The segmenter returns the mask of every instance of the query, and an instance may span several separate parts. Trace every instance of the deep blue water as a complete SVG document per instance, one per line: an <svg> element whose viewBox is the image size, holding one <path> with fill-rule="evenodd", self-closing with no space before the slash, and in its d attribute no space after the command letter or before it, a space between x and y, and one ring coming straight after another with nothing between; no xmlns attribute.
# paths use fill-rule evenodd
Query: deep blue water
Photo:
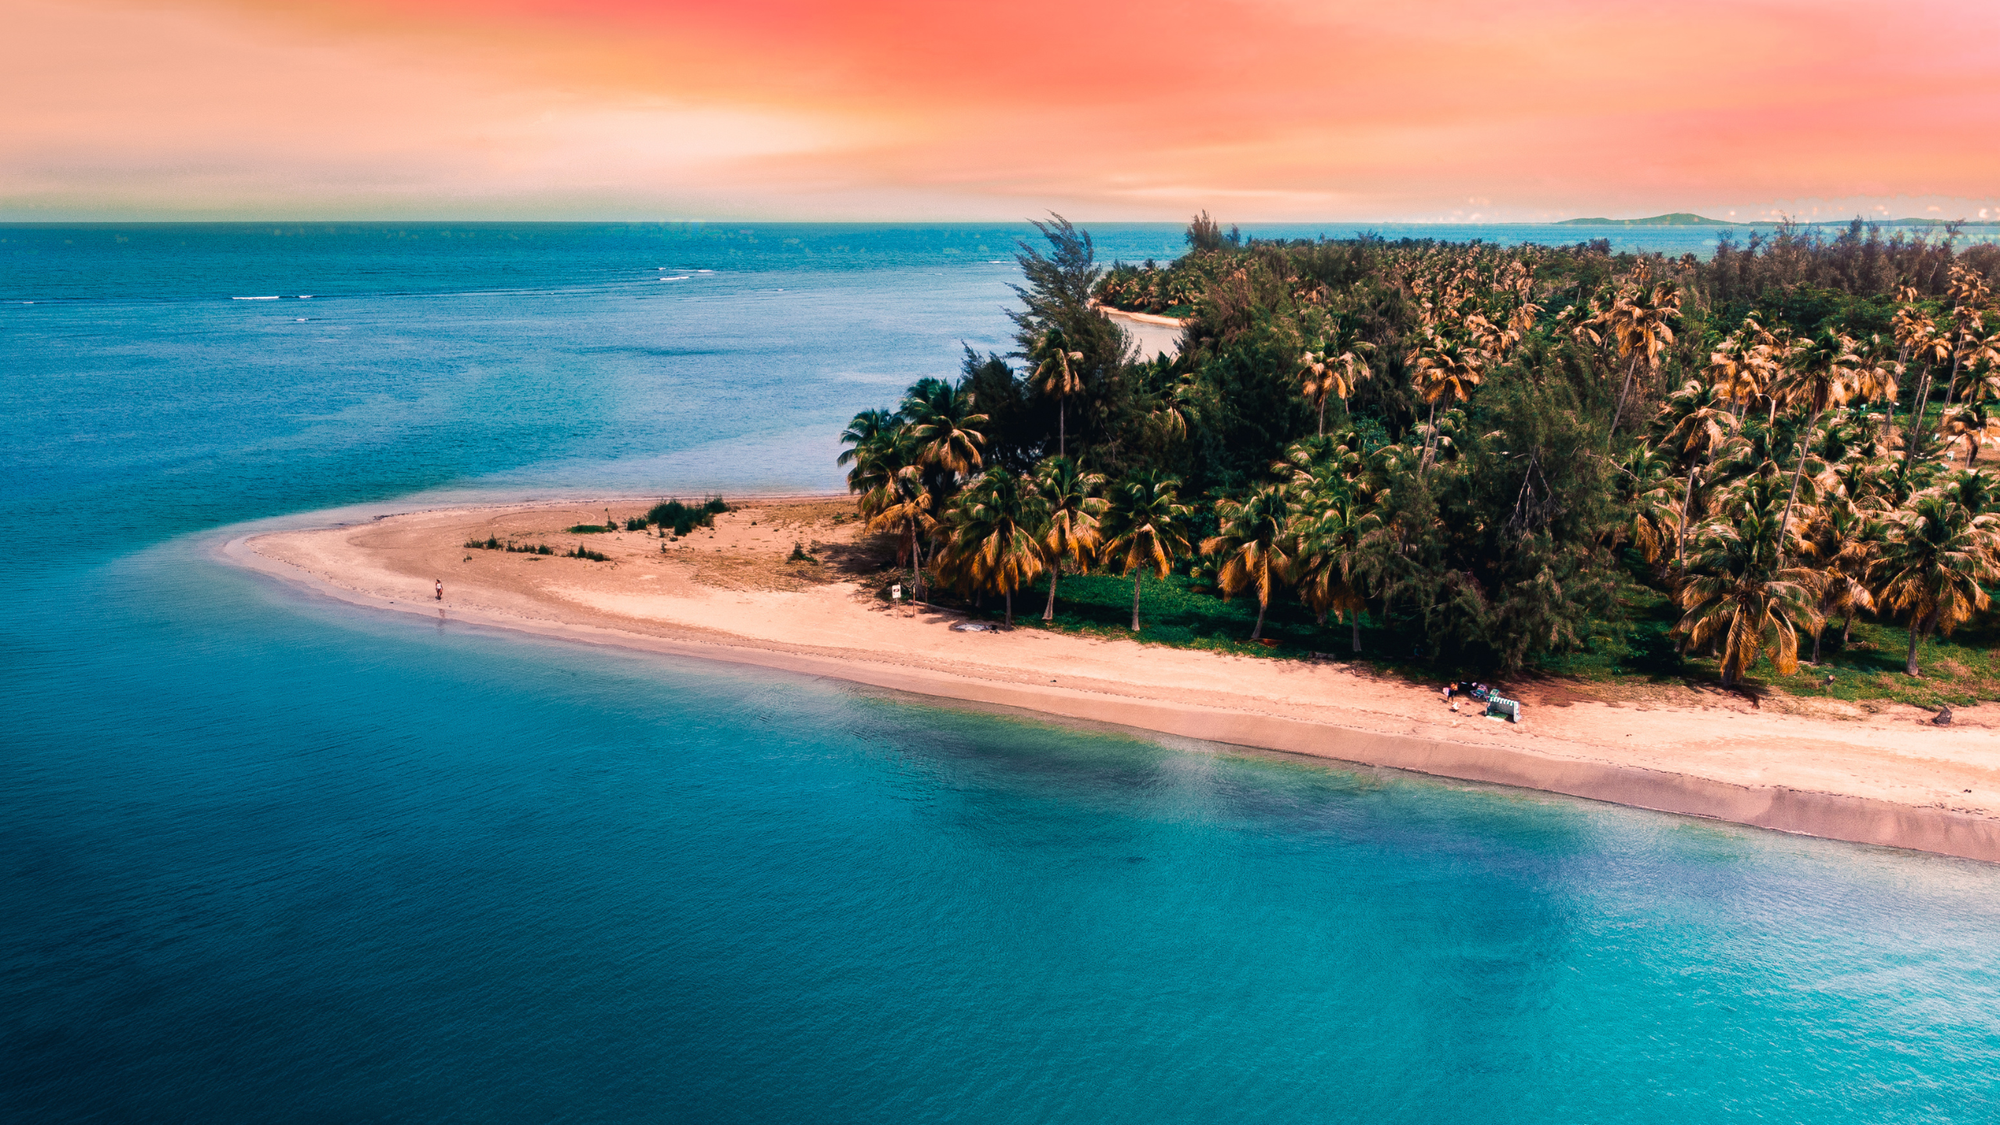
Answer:
<svg viewBox="0 0 2000 1125"><path fill-rule="evenodd" d="M830 486L837 422L974 347L1005 348L1009 230L757 228L754 236L637 228L482 227L449 240L408 225L293 237L254 228L0 228L0 297L0 341L0 527L0 1044L0 1118L12 1120L628 1120L1982 1122L2000 1117L2000 869L1502 790L936 707L825 682L560 644L330 605L216 563L213 546L247 524L499 493L680 493ZM1106 230L1108 253L1169 255L1175 230Z"/></svg>

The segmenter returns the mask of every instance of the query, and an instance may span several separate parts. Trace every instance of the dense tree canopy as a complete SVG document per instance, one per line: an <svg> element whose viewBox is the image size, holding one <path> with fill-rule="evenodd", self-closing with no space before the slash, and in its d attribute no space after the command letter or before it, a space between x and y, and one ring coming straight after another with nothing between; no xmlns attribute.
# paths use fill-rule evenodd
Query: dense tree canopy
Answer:
<svg viewBox="0 0 2000 1125"><path fill-rule="evenodd" d="M1225 233L1204 213L1188 228L1189 253L1169 264L1099 265L1088 233L1055 216L1017 256L1023 271L1013 356L967 354L957 380L921 380L897 410L863 412L842 436L864 514L898 537L902 560L969 593L1010 594L1046 574L1052 616L1057 575L1098 569L1133 575L1136 629L1141 577L1180 570L1258 601L1258 620L1281 597L1346 623L1357 651L1363 614L1400 649L1456 666L1519 670L1555 655L1622 641L1627 591L1649 587L1679 608L1678 645L1717 657L1726 683L1766 663L1787 671L1832 619L1880 612L1909 630L1913 675L1918 641L1986 609L2000 529L1979 452L2000 434L2000 336L1986 277L1997 251L1855 226L1831 239L1800 227L1723 244L1712 260L1612 253L1604 242L1559 247L1379 240L1268 242ZM1182 316L1179 355L1142 357L1099 305Z"/></svg>

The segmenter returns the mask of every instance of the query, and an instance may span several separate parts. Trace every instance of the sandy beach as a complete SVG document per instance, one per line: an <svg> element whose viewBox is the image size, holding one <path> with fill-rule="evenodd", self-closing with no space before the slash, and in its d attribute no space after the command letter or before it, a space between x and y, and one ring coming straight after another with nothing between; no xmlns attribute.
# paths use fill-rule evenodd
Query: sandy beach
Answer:
<svg viewBox="0 0 2000 1125"><path fill-rule="evenodd" d="M1044 631L1030 605L1013 631L955 631L962 617L946 610L894 606L881 592L894 579L877 545L862 535L846 498L797 498L747 502L681 540L638 532L568 535L566 527L640 515L647 505L631 501L410 512L356 525L259 535L229 542L223 553L236 562L348 602L580 640L769 667L922 694L1180 736L1534 789L1817 836L2000 862L2000 705L1961 709L1950 727L1934 727L1927 711L1770 697L1761 702L1684 685L1615 688L1546 679L1505 686L1528 705L1519 726L1451 710L1437 692L1339 663L1270 660ZM464 547L487 538L566 551L582 544L610 562ZM788 561L796 542L817 561Z"/></svg>

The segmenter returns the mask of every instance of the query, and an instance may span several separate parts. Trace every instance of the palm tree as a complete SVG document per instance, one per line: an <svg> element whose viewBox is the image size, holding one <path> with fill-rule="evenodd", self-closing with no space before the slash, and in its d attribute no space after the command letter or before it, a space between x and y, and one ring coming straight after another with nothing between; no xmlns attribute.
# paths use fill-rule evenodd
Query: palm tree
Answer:
<svg viewBox="0 0 2000 1125"><path fill-rule="evenodd" d="M899 469L875 492L864 498L864 513L869 515L868 530L883 531L906 538L912 569L913 598L923 600L925 592L922 543L939 525L935 515L935 494L924 484L921 466L913 463Z"/></svg>
<svg viewBox="0 0 2000 1125"><path fill-rule="evenodd" d="M1792 509L1806 465L1805 446L1827 410L1845 403L1851 393L1851 383L1859 358L1855 353L1856 342L1840 333L1829 331L1792 350L1791 363L1778 390L1778 397L1790 405L1803 407L1809 416L1799 450L1798 461L1781 524L1789 528ZM1783 567L1784 551L1781 544L1777 566Z"/></svg>
<svg viewBox="0 0 2000 1125"><path fill-rule="evenodd" d="M1362 652L1359 624L1360 612L1366 602L1360 571L1362 541L1372 526L1372 520L1349 488L1338 486L1304 493L1295 509L1293 534L1296 542L1294 572L1301 598L1322 623L1330 610L1350 622L1352 652Z"/></svg>
<svg viewBox="0 0 2000 1125"><path fill-rule="evenodd" d="M1014 591L1035 579L1044 563L1036 531L1046 514L1031 480L996 466L975 479L960 495L949 514L950 534L946 549L945 568L974 593L998 592L1005 597L1005 625L1013 626L1012 598Z"/></svg>
<svg viewBox="0 0 2000 1125"><path fill-rule="evenodd" d="M1779 370L1778 359L1779 339L1764 329L1753 311L1744 321L1741 327L1724 341L1721 348L1711 354L1707 374L1717 393L1738 407L1748 408L1761 399L1768 400L1768 393Z"/></svg>
<svg viewBox="0 0 2000 1125"><path fill-rule="evenodd" d="M1896 612L1909 614L1906 674L1919 676L1917 654L1920 641L1933 630L1948 634L1974 613L1987 608L1990 600L1981 583L2000 574L1993 557L1993 540L1976 526L1973 514L1942 492L1919 495L1910 508L1894 514L1895 527L1870 571L1878 590L1877 601Z"/></svg>
<svg viewBox="0 0 2000 1125"><path fill-rule="evenodd" d="M1216 505L1221 533L1200 543L1202 554L1225 556L1217 580L1226 600L1248 588L1255 588L1260 610L1250 640L1261 640L1262 628L1274 589L1289 579L1295 553L1289 532L1290 504L1286 488L1268 484L1240 502L1222 498Z"/></svg>
<svg viewBox="0 0 2000 1125"><path fill-rule="evenodd" d="M1905 435L1905 468L1914 457L1927 406L1934 364L1949 360L1951 347L1948 335L1938 331L1932 318L1914 305L1915 290L1905 290L1905 305L1897 311L1892 321L1892 330L1903 357L1918 364L1921 372L1912 403L1912 413Z"/></svg>
<svg viewBox="0 0 2000 1125"><path fill-rule="evenodd" d="M1696 475L1722 444L1727 432L1733 430L1738 420L1734 414L1721 408L1720 388L1690 381L1667 404L1678 415L1661 444L1688 463L1688 470L1676 526L1675 559L1685 569L1686 535L1693 514L1691 509L1696 487Z"/></svg>
<svg viewBox="0 0 2000 1125"><path fill-rule="evenodd" d="M1676 339L1669 321L1679 319L1681 298L1676 285L1665 283L1655 286L1649 295L1642 292L1643 275L1639 284L1629 285L1619 295L1608 315L1610 327L1621 357L1629 359L1627 371L1614 414L1612 428L1615 432L1624 411L1639 365L1643 362L1649 370L1658 365L1660 354Z"/></svg>
<svg viewBox="0 0 2000 1125"><path fill-rule="evenodd" d="M1060 456L1045 460L1035 467L1035 482L1048 516L1039 540L1049 571L1049 594L1042 620L1053 621L1058 580L1065 559L1081 569L1102 539L1101 521L1110 504L1098 495L1106 481L1102 475L1083 472L1069 459Z"/></svg>
<svg viewBox="0 0 2000 1125"><path fill-rule="evenodd" d="M1170 573L1174 560L1190 550L1189 531L1186 522L1192 511L1178 502L1179 478L1143 472L1125 478L1114 490L1104 525L1106 558L1122 556L1122 572L1134 576L1132 632L1141 631L1139 612L1143 574L1149 568L1162 580Z"/></svg>
<svg viewBox="0 0 2000 1125"><path fill-rule="evenodd" d="M1317 436L1325 436L1324 415L1328 399L1335 396L1344 402L1352 393L1356 382L1370 377L1372 373L1361 354L1374 350L1371 345L1358 339L1358 331L1351 329L1343 330L1337 323L1323 346L1316 350L1308 350L1301 359L1301 369L1298 374L1303 395L1315 406L1317 417Z"/></svg>
<svg viewBox="0 0 2000 1125"><path fill-rule="evenodd" d="M1070 350L1060 328L1050 328L1037 338L1035 350L1030 358L1040 361L1032 377L1036 389L1057 399L1059 406L1059 456L1066 455L1066 405L1068 398L1083 391L1081 373L1074 366L1084 359L1083 351Z"/></svg>
<svg viewBox="0 0 2000 1125"><path fill-rule="evenodd" d="M1694 646L1720 641L1722 685L1731 688L1767 649L1780 676L1797 671L1798 631L1818 626L1816 575L1810 569L1779 567L1779 541L1785 532L1770 479L1752 481L1743 488L1746 494L1723 515L1704 526L1676 599L1685 614L1675 628Z"/></svg>
<svg viewBox="0 0 2000 1125"><path fill-rule="evenodd" d="M857 413L840 436L841 443L850 446L838 455L837 465L853 465L846 477L850 491L867 495L884 484L888 476L898 468L896 452L907 445L900 420L890 411L876 409Z"/></svg>
<svg viewBox="0 0 2000 1125"><path fill-rule="evenodd" d="M973 395L940 379L926 378L911 387L902 405L901 413L908 421L909 435L919 446L919 458L922 463L952 474L968 475L982 466L981 448L987 439L981 429L988 421L987 415L974 413Z"/></svg>
<svg viewBox="0 0 2000 1125"><path fill-rule="evenodd" d="M1649 564L1658 562L1669 534L1675 536L1677 544L1683 538L1676 533L1687 513L1687 499L1675 496L1678 482L1672 463L1660 450L1645 444L1634 446L1620 464L1615 493L1626 516L1624 526L1616 531L1616 540L1630 542Z"/></svg>
<svg viewBox="0 0 2000 1125"><path fill-rule="evenodd" d="M1853 618L1858 611L1874 610L1874 597L1865 580L1875 543L1866 530L1867 518L1845 503L1827 506L1813 536L1820 544L1821 577L1818 609L1823 620L1837 614L1845 615L1841 644L1847 644ZM1815 628L1811 664L1819 665L1823 628Z"/></svg>
<svg viewBox="0 0 2000 1125"><path fill-rule="evenodd" d="M1438 400L1449 397L1458 402L1469 401L1471 390L1482 381L1486 355L1477 348L1427 329L1425 341L1408 357L1414 371L1413 380L1418 393L1430 407L1427 429L1426 450L1421 464L1429 464L1435 445L1435 419Z"/></svg>

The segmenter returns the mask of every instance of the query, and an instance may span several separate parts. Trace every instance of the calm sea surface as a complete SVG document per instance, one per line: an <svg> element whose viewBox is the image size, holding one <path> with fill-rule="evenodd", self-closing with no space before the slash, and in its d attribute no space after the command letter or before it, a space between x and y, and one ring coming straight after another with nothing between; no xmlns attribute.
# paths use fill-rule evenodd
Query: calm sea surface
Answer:
<svg viewBox="0 0 2000 1125"><path fill-rule="evenodd" d="M334 506L364 513L479 496L732 493L837 487L831 435L845 417L1006 338L1013 228L473 226L0 227L0 1056L0 1118L25 1121L463 1120L682 1121L1989 1122L2000 1117L2000 869L1553 798L940 708L829 683L571 646L329 605L214 562L218 541ZM1600 234L1698 254L1711 232L1429 227L1423 233L1572 241ZM1171 256L1174 227L1100 228L1105 257Z"/></svg>

